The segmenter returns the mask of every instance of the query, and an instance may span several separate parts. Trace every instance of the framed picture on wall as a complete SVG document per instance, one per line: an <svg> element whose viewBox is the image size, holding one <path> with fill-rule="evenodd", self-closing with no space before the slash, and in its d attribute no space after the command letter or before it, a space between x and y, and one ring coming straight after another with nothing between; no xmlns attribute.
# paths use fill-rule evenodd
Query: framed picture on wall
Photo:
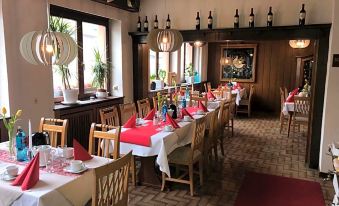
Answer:
<svg viewBox="0 0 339 206"><path fill-rule="evenodd" d="M256 58L257 44L231 44L227 45L221 45L221 56L224 60L221 59L220 64L220 80L223 81L249 82L255 82L256 66ZM225 61L226 57L228 59Z"/></svg>

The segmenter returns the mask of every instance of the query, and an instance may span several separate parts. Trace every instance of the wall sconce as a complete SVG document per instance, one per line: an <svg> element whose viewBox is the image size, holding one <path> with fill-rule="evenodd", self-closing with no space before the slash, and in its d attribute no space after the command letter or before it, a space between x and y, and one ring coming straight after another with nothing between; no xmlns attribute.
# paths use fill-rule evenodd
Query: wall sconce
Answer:
<svg viewBox="0 0 339 206"><path fill-rule="evenodd" d="M203 47L206 43L206 42L198 40L197 40L192 43L191 41L190 45L196 47Z"/></svg>
<svg viewBox="0 0 339 206"><path fill-rule="evenodd" d="M292 48L302 48L300 49L307 48L309 46L310 42L310 40L291 40L290 39L289 44Z"/></svg>

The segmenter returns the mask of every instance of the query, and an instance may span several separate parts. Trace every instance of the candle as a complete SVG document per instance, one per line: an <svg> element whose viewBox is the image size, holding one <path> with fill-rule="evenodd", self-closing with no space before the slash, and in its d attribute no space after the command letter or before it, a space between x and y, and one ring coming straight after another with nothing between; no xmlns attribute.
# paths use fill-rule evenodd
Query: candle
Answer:
<svg viewBox="0 0 339 206"><path fill-rule="evenodd" d="M28 124L28 128L29 132L28 130L29 135L28 133L29 137L28 135L29 139L29 149L32 149L32 136L31 125L31 121L29 120Z"/></svg>

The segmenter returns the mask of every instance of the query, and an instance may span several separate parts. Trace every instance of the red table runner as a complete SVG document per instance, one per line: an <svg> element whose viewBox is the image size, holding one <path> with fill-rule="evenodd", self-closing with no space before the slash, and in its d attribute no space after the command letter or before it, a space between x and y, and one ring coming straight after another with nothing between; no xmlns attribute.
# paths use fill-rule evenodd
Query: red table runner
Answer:
<svg viewBox="0 0 339 206"><path fill-rule="evenodd" d="M123 132L121 132L120 139L121 142L129 143L138 145L150 147L151 145L151 136L159 132L159 127L157 126L153 126L153 122L151 121L152 122L147 122L145 126L141 126L133 128L131 128Z"/></svg>

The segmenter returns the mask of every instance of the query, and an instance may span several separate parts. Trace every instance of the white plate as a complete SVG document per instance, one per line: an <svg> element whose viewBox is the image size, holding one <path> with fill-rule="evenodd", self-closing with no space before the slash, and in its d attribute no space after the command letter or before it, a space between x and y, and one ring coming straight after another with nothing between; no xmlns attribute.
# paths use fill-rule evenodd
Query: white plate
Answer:
<svg viewBox="0 0 339 206"><path fill-rule="evenodd" d="M63 170L66 172L77 174L81 173L87 170L88 169L84 164L82 168L82 169L78 171L73 171L70 167L70 166L65 167Z"/></svg>
<svg viewBox="0 0 339 206"><path fill-rule="evenodd" d="M16 179L17 176L11 176L7 174L2 174L2 180L6 181L10 181Z"/></svg>
<svg viewBox="0 0 339 206"><path fill-rule="evenodd" d="M170 129L172 130L167 130L163 129L164 132L173 132L174 130L174 128Z"/></svg>

